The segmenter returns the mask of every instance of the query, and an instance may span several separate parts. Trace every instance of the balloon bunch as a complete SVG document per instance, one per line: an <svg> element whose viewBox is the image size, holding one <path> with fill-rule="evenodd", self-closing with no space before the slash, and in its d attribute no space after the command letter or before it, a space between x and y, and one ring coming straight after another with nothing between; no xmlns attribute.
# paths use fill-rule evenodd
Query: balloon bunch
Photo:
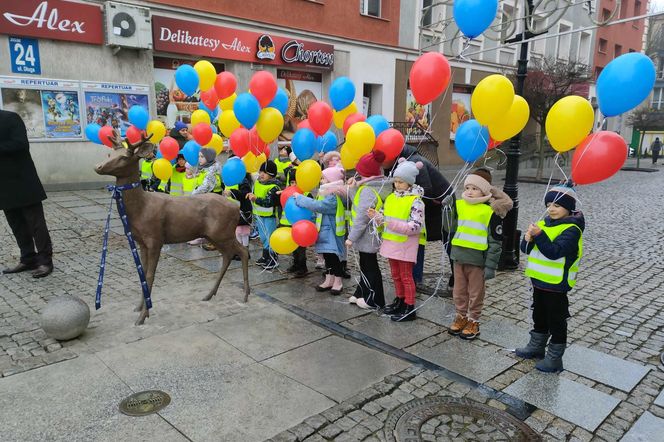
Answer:
<svg viewBox="0 0 664 442"><path fill-rule="evenodd" d="M150 121L148 112L143 106L133 105L128 112L128 119L131 124L126 130L125 136L130 143L136 143L141 141L143 135L151 134L150 141L154 143L160 142L166 134L166 128L162 122L157 120ZM113 138L113 127L109 126L101 126L95 123L87 124L85 131L86 136L89 140L97 144L102 144L110 148L113 148L112 136Z"/></svg>

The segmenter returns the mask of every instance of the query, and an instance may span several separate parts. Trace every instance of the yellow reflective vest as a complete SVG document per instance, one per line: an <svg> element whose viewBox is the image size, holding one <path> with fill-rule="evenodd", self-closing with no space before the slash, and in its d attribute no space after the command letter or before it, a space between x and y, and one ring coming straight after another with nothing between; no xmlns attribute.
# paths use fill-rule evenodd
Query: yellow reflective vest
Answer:
<svg viewBox="0 0 664 442"><path fill-rule="evenodd" d="M335 227L335 236L344 236L346 233L346 222L345 211L342 200L339 196L336 196L336 200ZM318 230L320 230L322 223L322 219L323 215L319 213L316 218L316 225ZM318 195L317 200L324 200L325 196Z"/></svg>
<svg viewBox="0 0 664 442"><path fill-rule="evenodd" d="M227 195L227 199L234 203L235 203L239 206L240 205L240 201L235 198L232 193L228 196ZM238 190L239 188L239 184L235 184L237 185L227 186L226 185L226 190Z"/></svg>
<svg viewBox="0 0 664 442"><path fill-rule="evenodd" d="M183 188L183 181L185 177L186 173L177 171L174 165L172 175L170 181L171 181L170 188L170 194L174 196L180 196L184 195Z"/></svg>
<svg viewBox="0 0 664 442"><path fill-rule="evenodd" d="M267 197L272 188L277 187L276 184L263 184L258 181L254 183L253 193L260 199ZM267 217L274 216L274 207L264 207L260 206L254 202L253 205L253 214L258 216Z"/></svg>
<svg viewBox="0 0 664 442"><path fill-rule="evenodd" d="M186 177L186 173L182 180L182 187L183 195L191 195L196 187L197 185L197 178L195 177L190 178Z"/></svg>
<svg viewBox="0 0 664 442"><path fill-rule="evenodd" d="M421 198L415 195L407 195L399 197L392 193L386 199L384 205L384 230L382 235L383 239L390 240L396 242L407 242L408 236L389 229L388 224L389 220L395 220L407 222L410 217L410 214L414 201ZM419 244L426 244L426 230L423 224L418 240Z"/></svg>
<svg viewBox="0 0 664 442"><path fill-rule="evenodd" d="M142 181L146 181L151 179L153 174L152 169L152 161L144 160L143 160L141 164L141 171L140 180Z"/></svg>
<svg viewBox="0 0 664 442"><path fill-rule="evenodd" d="M378 193L374 188L365 185L361 185L357 190L353 199L351 210L351 214L349 220L349 226L352 227L357 217L356 209L359 204L362 191L366 188L370 190L374 193L375 199L375 204L374 209L379 212L383 206L383 202L382 199Z"/></svg>
<svg viewBox="0 0 664 442"><path fill-rule="evenodd" d="M528 255L526 271L525 272L526 276L543 282L549 284L560 284L563 280L566 264L567 266L567 258L563 257L555 260L550 259L543 255L535 245ZM577 225L571 223L563 224L551 227L547 227L542 219L537 224L547 236L552 242L567 229L574 228L581 230ZM570 287L574 287L576 283L576 278L579 268L579 262L582 256L583 246L583 240L581 235L578 242L578 253L577 257L571 265L568 271L567 282Z"/></svg>
<svg viewBox="0 0 664 442"><path fill-rule="evenodd" d="M494 211L488 204L470 204L460 198L456 202L456 206L458 222L457 229L451 242L453 246L457 246L482 251L488 250L489 224Z"/></svg>
<svg viewBox="0 0 664 442"><path fill-rule="evenodd" d="M201 186L208 172L207 168L202 170L198 173L196 187ZM219 174L216 174L215 179L215 185L212 191L214 193L219 193L222 191L221 180Z"/></svg>
<svg viewBox="0 0 664 442"><path fill-rule="evenodd" d="M277 171L278 175L283 176L285 176L285 169L291 165L291 161L282 161L278 158L277 158L273 160L275 161L274 162L277 167Z"/></svg>

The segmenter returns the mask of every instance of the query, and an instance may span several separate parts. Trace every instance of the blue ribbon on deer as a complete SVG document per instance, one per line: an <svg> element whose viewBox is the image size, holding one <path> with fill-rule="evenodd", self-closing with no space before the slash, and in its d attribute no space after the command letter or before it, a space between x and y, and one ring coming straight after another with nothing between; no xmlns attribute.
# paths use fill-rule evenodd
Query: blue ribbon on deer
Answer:
<svg viewBox="0 0 664 442"><path fill-rule="evenodd" d="M103 283L107 249L110 220L112 210L113 200L116 201L118 213L123 224L125 234L127 238L134 259L142 290L146 308L149 310L152 306L150 292L134 239L133 239L128 219L127 219L125 206L122 195L122 191L133 189L141 186L141 182L137 182L120 186L110 185L106 186L107 190L112 191L112 198L109 206L109 210L105 226L100 266L98 281L96 292L95 307L98 310L101 306L101 294Z"/></svg>

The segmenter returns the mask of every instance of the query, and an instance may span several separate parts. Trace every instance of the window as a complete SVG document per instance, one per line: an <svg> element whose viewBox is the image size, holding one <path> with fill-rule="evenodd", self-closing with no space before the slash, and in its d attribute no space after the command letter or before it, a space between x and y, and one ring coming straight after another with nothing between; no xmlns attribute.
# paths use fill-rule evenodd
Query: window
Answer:
<svg viewBox="0 0 664 442"><path fill-rule="evenodd" d="M606 39L599 38L599 43L598 52L603 53L605 54L606 52L608 43Z"/></svg>
<svg viewBox="0 0 664 442"><path fill-rule="evenodd" d="M622 46L617 44L614 47L614 58L620 56L622 53Z"/></svg>
<svg viewBox="0 0 664 442"><path fill-rule="evenodd" d="M603 69L603 67L598 67L600 66L596 67L595 68L595 79L597 79L601 73Z"/></svg>
<svg viewBox="0 0 664 442"><path fill-rule="evenodd" d="M422 5L422 26L430 26L432 23L432 10L433 8L431 6L433 2L433 0L423 0Z"/></svg>
<svg viewBox="0 0 664 442"><path fill-rule="evenodd" d="M628 0L623 0L621 1L620 12L620 18L627 18L628 12Z"/></svg>
<svg viewBox="0 0 664 442"><path fill-rule="evenodd" d="M572 35L568 33L569 34L559 35L558 40L557 57L561 59L569 59L571 45L571 41ZM567 32L571 30L571 26L560 23L558 30L560 34Z"/></svg>
<svg viewBox="0 0 664 442"><path fill-rule="evenodd" d="M636 52L633 48L629 48L629 53Z"/></svg>
<svg viewBox="0 0 664 442"><path fill-rule="evenodd" d="M360 0L360 13L366 15L377 17L381 17L381 0Z"/></svg>
<svg viewBox="0 0 664 442"><path fill-rule="evenodd" d="M634 16L638 16L641 15L641 2L637 0L634 5Z"/></svg>
<svg viewBox="0 0 664 442"><path fill-rule="evenodd" d="M577 58L578 62L588 65L590 64L591 52L591 33L587 32L582 32L579 36L579 43L578 56Z"/></svg>
<svg viewBox="0 0 664 442"><path fill-rule="evenodd" d="M501 21L501 42L504 43L506 39L510 37L512 33L512 26L510 22L513 20L514 13L514 9L511 5L503 4L502 8Z"/></svg>
<svg viewBox="0 0 664 442"><path fill-rule="evenodd" d="M651 103L651 107L655 109L661 109L664 104L664 100L663 93L664 88L655 88L653 91L652 99Z"/></svg>
<svg viewBox="0 0 664 442"><path fill-rule="evenodd" d="M603 8L602 11L602 21L605 22L608 20L611 14L611 10L607 9L608 8Z"/></svg>

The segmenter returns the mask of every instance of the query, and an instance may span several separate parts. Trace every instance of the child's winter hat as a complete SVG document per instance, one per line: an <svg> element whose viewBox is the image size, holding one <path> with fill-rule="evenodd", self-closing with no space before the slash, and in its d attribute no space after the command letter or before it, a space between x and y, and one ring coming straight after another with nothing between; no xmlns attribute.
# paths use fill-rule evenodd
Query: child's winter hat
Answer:
<svg viewBox="0 0 664 442"><path fill-rule="evenodd" d="M288 156L290 157L292 150L290 146L284 145L279 147L279 150L284 149L286 150Z"/></svg>
<svg viewBox="0 0 664 442"><path fill-rule="evenodd" d="M545 194L545 205L553 202L565 208L570 212L574 211L576 208L576 204L578 200L576 193L573 188L573 183L569 181L567 182L553 187Z"/></svg>
<svg viewBox="0 0 664 442"><path fill-rule="evenodd" d="M274 178L277 174L277 167L275 163L271 160L268 160L262 164L261 165L259 171L264 172L270 176Z"/></svg>
<svg viewBox="0 0 664 442"><path fill-rule="evenodd" d="M415 162L408 161L404 158L399 158L398 164L392 175L394 178L398 178L411 185L415 183L417 175L419 174L420 169L422 169L424 165L421 161Z"/></svg>
<svg viewBox="0 0 664 442"><path fill-rule="evenodd" d="M337 181L344 180L345 174L344 169L335 165L334 167L329 167L323 170L322 173L323 176L326 180L329 183Z"/></svg>
<svg viewBox="0 0 664 442"><path fill-rule="evenodd" d="M341 156L339 152L337 151L332 151L325 153L325 154L322 159L322 163L326 168L331 159L332 159L336 157L340 162L341 160Z"/></svg>
<svg viewBox="0 0 664 442"><path fill-rule="evenodd" d="M177 121L174 126L176 130L176 131L180 131L180 130L188 128L187 124L186 124L181 121Z"/></svg>
<svg viewBox="0 0 664 442"><path fill-rule="evenodd" d="M355 169L361 176L366 178L370 177L379 176L383 175L381 166L385 159L385 154L381 151L376 151L366 154L361 157L356 165Z"/></svg>
<svg viewBox="0 0 664 442"><path fill-rule="evenodd" d="M469 174L464 181L464 186L468 185L472 185L480 189L484 196L487 196L491 194L491 188L492 176L489 170L483 168L479 168Z"/></svg>

